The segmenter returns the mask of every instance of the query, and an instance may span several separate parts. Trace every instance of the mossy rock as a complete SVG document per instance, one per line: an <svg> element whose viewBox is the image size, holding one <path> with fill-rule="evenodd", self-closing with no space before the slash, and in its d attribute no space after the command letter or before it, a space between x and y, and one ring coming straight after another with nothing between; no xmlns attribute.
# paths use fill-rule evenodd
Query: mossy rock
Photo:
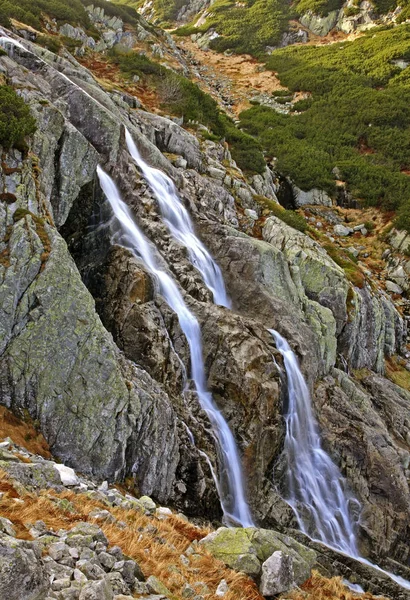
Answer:
<svg viewBox="0 0 410 600"><path fill-rule="evenodd" d="M296 584L300 584L310 577L310 571L316 560L316 553L290 537L271 530L252 528L219 528L216 532L212 533L200 541L211 554L224 562L228 566L234 569L243 571L254 577L258 577L261 571L262 564L276 551L280 551L292 557ZM260 565L257 570L257 561Z"/></svg>

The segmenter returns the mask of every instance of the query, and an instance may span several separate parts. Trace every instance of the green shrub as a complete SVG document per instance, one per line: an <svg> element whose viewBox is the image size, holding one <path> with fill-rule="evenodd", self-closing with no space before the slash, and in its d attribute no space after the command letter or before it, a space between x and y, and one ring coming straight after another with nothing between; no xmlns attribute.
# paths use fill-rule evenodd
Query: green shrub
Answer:
<svg viewBox="0 0 410 600"><path fill-rule="evenodd" d="M140 76L144 74L149 75L160 75L166 71L166 69L157 63L149 59L146 55L137 53L132 51L126 52L121 51L114 48L108 54L111 60L120 67L121 71L130 76L136 75Z"/></svg>
<svg viewBox="0 0 410 600"><path fill-rule="evenodd" d="M69 23L81 25L87 28L91 25L81 0L71 0L69 5L63 0L19 0L18 3L14 3L9 0L0 0L0 15L1 23L6 26L9 19L13 18L29 25L37 29L41 29L41 14L46 14L50 17L55 19L60 23L68 22Z"/></svg>
<svg viewBox="0 0 410 600"><path fill-rule="evenodd" d="M283 89L278 89L280 90L275 90L272 92L272 96L276 98L281 97L289 97L290 93L289 94L289 90Z"/></svg>
<svg viewBox="0 0 410 600"><path fill-rule="evenodd" d="M410 74L395 65L395 59L410 59L410 26L405 24L398 27L378 28L352 42L317 47L309 46L295 46L276 51L267 59L267 66L278 73L281 83L293 92L301 91L310 92L311 96L294 104L293 109L301 114L279 114L265 106L254 106L240 115L242 128L259 140L269 159L275 157L278 171L290 177L303 191L318 187L333 195L335 191L334 168L338 167L350 193L365 204L379 206L387 210L397 210L404 204L410 204L410 178L402 173L410 164ZM406 209L401 209L396 217L402 226L410 224Z"/></svg>
<svg viewBox="0 0 410 600"><path fill-rule="evenodd" d="M343 4L343 0L296 0L294 8L295 12L299 15L302 15L308 11L311 11L315 14L322 16L326 16L330 12L334 10L339 10Z"/></svg>
<svg viewBox="0 0 410 600"><path fill-rule="evenodd" d="M52 52L57 54L61 48L62 47L62 43L59 37L55 36L49 36L45 35L43 36L38 36L36 40L36 43L46 48Z"/></svg>
<svg viewBox="0 0 410 600"><path fill-rule="evenodd" d="M260 195L255 195L254 199L257 203L270 211L271 215L278 218L291 227L301 232L306 232L308 226L304 217L295 211L285 209L275 201Z"/></svg>
<svg viewBox="0 0 410 600"><path fill-rule="evenodd" d="M280 0L246 0L239 5L235 0L217 0L212 5L212 10L206 22L199 29L186 26L176 31L177 35L189 35L193 33L205 32L212 28L221 35L210 42L210 47L216 51L223 52L229 49L237 53L249 53L255 56L259 56L265 52L266 46L273 46L277 44L288 25L288 21L291 15L288 3Z"/></svg>
<svg viewBox="0 0 410 600"><path fill-rule="evenodd" d="M364 226L368 232L373 232L375 229L375 223L372 221L366 221L364 224Z"/></svg>
<svg viewBox="0 0 410 600"><path fill-rule="evenodd" d="M356 15L360 13L360 8L356 6L350 6L344 8L344 13L346 17L351 17Z"/></svg>
<svg viewBox="0 0 410 600"><path fill-rule="evenodd" d="M4 85L0 87L0 143L4 148L8 149L14 146L22 150L25 148L25 137L34 133L36 129L36 122L29 109L21 97L20 98L11 87Z"/></svg>

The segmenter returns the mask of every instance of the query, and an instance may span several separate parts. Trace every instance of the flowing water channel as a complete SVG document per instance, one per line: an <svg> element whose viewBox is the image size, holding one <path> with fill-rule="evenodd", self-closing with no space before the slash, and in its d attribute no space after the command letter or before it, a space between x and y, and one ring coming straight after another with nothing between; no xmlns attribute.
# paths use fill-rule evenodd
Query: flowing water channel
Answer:
<svg viewBox="0 0 410 600"><path fill-rule="evenodd" d="M128 207L122 200L114 181L99 166L97 170L101 186L119 224L124 235L124 244L140 257L150 272L158 282L161 293L168 304L177 315L182 330L188 342L191 358L191 374L202 409L206 412L212 427L212 431L217 444L220 465L217 484L222 508L227 522L233 524L246 526L253 526L253 520L246 500L245 489L239 453L233 436L226 421L216 406L210 393L207 389L202 350L202 338L199 324L196 318L189 310L175 282L170 275L158 267L153 248L137 226Z"/></svg>
<svg viewBox="0 0 410 600"><path fill-rule="evenodd" d="M226 291L222 274L220 269L204 245L196 235L190 216L180 199L174 183L168 176L159 170L150 166L143 160L129 131L126 128L126 141L129 152L133 159L140 169L157 200L165 223L173 236L188 249L191 262L200 273L208 289L213 293L214 303L230 308L231 303Z"/></svg>
<svg viewBox="0 0 410 600"><path fill-rule="evenodd" d="M270 332L275 340L277 348L283 357L287 377L288 393L288 404L285 416L286 428L284 451L287 463L286 482L288 495L285 499L292 508L296 516L300 529L314 540L318 541L381 572L406 589L410 589L410 583L401 577L382 569L361 556L358 549L355 531L355 520L352 514L359 514L360 503L346 490L341 472L322 447L317 421L314 416L310 394L305 380L300 370L297 358L287 342L279 333L271 329Z"/></svg>

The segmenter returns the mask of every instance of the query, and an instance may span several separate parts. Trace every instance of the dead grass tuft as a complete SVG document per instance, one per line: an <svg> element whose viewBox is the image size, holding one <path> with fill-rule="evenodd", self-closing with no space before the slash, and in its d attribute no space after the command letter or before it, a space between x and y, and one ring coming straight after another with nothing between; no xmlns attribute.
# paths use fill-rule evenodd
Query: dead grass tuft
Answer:
<svg viewBox="0 0 410 600"><path fill-rule="evenodd" d="M10 437L16 445L26 448L30 452L44 457L50 460L51 454L48 445L43 436L36 430L32 421L29 417L25 417L24 420L15 416L11 411L0 405L0 440L5 438Z"/></svg>
<svg viewBox="0 0 410 600"><path fill-rule="evenodd" d="M193 541L201 539L211 531L207 528L199 528L174 515L164 521L135 511L108 507L117 520L127 523L127 527L123 528L116 523L98 523L109 540L111 545L118 545L124 553L138 562L146 576L155 575L164 583L176 598L182 598L182 587L187 581L194 587L197 582L203 582L211 592L205 595L206 600L216 600L215 591L221 580L225 579L230 587L229 593L225 595L225 600L263 600L255 583L246 576L231 570L204 550L201 546L196 547L188 565L181 562L181 556ZM108 508L103 504L90 498L85 494L78 494L68 491L59 494L49 490L41 492L37 495L28 493L23 496L24 505L6 493L0 502L0 511L3 516L11 520L18 530L18 536L29 540L29 535L24 525L31 524L38 520L43 520L49 528L55 530L63 529L70 530L78 521L93 521L88 516L91 511L97 508ZM66 500L74 506L75 512L61 510L61 500Z"/></svg>
<svg viewBox="0 0 410 600"><path fill-rule="evenodd" d="M173 600L181 599L183 584L188 583L207 600L217 600L215 593L221 580L225 579L229 588L224 600L263 600L255 583L247 576L227 568L224 563L216 559L194 542L209 534L209 528L198 528L175 515L164 520L120 507L108 507L117 520L115 523L97 522L112 545L118 545L126 555L137 561L146 576L156 575L170 591ZM12 521L17 530L17 538L32 539L27 528L38 520L43 520L50 530L69 530L79 521L94 521L89 516L91 510L107 508L105 504L91 498L86 494L76 494L68 490L58 494L52 490L43 491L38 494L26 493L20 498L5 472L0 471L0 490L6 485L5 494L0 501L0 514ZM341 578L326 579L314 571L311 578L299 589L281 596L283 600L376 600L371 594L359 595L353 593L343 585ZM193 554L188 553L189 563L180 561L182 556L193 542ZM64 510L64 503L70 505L70 510ZM207 586L209 593L205 594L202 586Z"/></svg>
<svg viewBox="0 0 410 600"><path fill-rule="evenodd" d="M280 600L369 600L376 600L376 597L369 593L361 594L354 593L344 585L341 577L336 577L329 579L322 576L317 571L313 571L311 578L302 585L300 589L280 596ZM387 599L377 595L377 600L387 600Z"/></svg>

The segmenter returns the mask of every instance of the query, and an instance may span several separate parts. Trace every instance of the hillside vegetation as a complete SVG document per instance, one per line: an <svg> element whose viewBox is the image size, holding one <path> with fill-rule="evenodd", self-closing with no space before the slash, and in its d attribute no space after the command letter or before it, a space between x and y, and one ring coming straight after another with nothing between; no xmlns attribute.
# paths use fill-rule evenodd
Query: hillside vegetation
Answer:
<svg viewBox="0 0 410 600"><path fill-rule="evenodd" d="M231 50L238 53L249 53L255 55L263 54L267 46L275 46L279 41L282 34L286 29L291 15L288 3L280 0L246 0L239 5L233 0L217 0L212 6L212 11L205 24L198 28L190 27L183 27L176 31L178 35L187 35L200 32L204 33L210 29L215 29L220 36L211 41L210 48L219 51Z"/></svg>
<svg viewBox="0 0 410 600"><path fill-rule="evenodd" d="M297 114L279 114L267 107L255 106L241 114L242 127L260 140L270 157L276 157L278 171L290 176L304 191L318 186L332 194L335 190L335 179L346 180L348 191L368 205L377 205L389 210L399 210L399 225L410 228L410 179L408 173L410 166L410 69L401 69L396 60L410 60L410 26L406 24L399 27L374 30L352 42L319 47L311 46L293 46L276 52L267 60L267 66L278 73L281 83L294 92L311 92L311 96L294 104Z"/></svg>
<svg viewBox="0 0 410 600"><path fill-rule="evenodd" d="M237 128L231 119L220 111L216 101L209 95L204 92L194 83L185 77L148 58L147 56L131 52L111 51L110 56L111 61L118 65L125 77L130 78L136 76L142 79L143 83L154 88L161 104L162 108L175 115L184 117L185 122L192 121L201 123L208 127L216 139L225 139L228 143L234 159L240 168L250 172L262 173L265 168L265 161L259 144L254 138Z"/></svg>
<svg viewBox="0 0 410 600"><path fill-rule="evenodd" d="M70 0L70 4L63 0L19 0L18 4L7 0L0 0L0 24L10 28L10 19L15 19L37 29L41 29L44 22L44 17L56 19L58 23L68 23L82 26L92 34L93 29L84 6L92 5L102 7L107 15L119 17L129 24L136 24L139 20L139 16L135 10L131 7L116 5L106 0Z"/></svg>
<svg viewBox="0 0 410 600"><path fill-rule="evenodd" d="M152 4L155 10L156 18L160 23L172 22L176 20L179 10L188 3L188 0L153 0ZM142 7L144 4L144 0L116 0L122 4L136 8Z"/></svg>

